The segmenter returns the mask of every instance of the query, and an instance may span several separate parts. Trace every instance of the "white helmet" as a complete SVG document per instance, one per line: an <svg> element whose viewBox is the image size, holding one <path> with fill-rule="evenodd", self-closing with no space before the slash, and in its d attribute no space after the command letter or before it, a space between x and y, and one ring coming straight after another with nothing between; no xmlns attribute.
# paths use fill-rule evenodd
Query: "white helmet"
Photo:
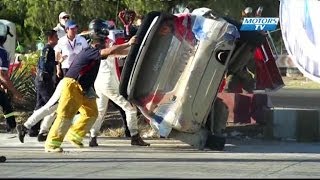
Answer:
<svg viewBox="0 0 320 180"><path fill-rule="evenodd" d="M253 10L251 7L246 7L244 11L246 15L247 14L251 14Z"/></svg>

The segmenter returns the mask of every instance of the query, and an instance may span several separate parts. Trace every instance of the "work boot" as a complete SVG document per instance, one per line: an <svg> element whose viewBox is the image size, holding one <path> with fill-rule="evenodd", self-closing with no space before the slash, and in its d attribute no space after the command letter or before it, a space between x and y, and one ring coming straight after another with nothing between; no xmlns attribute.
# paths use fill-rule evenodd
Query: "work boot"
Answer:
<svg viewBox="0 0 320 180"><path fill-rule="evenodd" d="M125 137L131 137L130 131L127 129L125 129Z"/></svg>
<svg viewBox="0 0 320 180"><path fill-rule="evenodd" d="M90 137L89 145L90 147L94 147L98 146L97 139L96 137Z"/></svg>
<svg viewBox="0 0 320 180"><path fill-rule="evenodd" d="M75 140L69 139L68 140L69 142L78 148L83 148L84 146L82 142L79 142Z"/></svg>
<svg viewBox="0 0 320 180"><path fill-rule="evenodd" d="M27 129L24 125L20 124L19 125L18 124L16 128L18 136L21 143L24 143L24 138L25 136L28 132L28 127Z"/></svg>
<svg viewBox="0 0 320 180"><path fill-rule="evenodd" d="M39 133L40 129L40 126L41 122L38 122L37 124L33 126L29 129L28 134L30 137L37 137Z"/></svg>
<svg viewBox="0 0 320 180"><path fill-rule="evenodd" d="M28 133L30 137L37 137L39 132L31 129L30 131L29 129L29 133Z"/></svg>
<svg viewBox="0 0 320 180"><path fill-rule="evenodd" d="M42 142L46 141L47 137L48 134L46 133L39 133L37 137L37 138L39 142Z"/></svg>
<svg viewBox="0 0 320 180"><path fill-rule="evenodd" d="M139 133L131 137L131 145L138 146L150 146L150 144L143 141L144 140L140 137Z"/></svg>
<svg viewBox="0 0 320 180"><path fill-rule="evenodd" d="M52 153L59 153L63 152L63 149L60 147L45 147L45 152Z"/></svg>

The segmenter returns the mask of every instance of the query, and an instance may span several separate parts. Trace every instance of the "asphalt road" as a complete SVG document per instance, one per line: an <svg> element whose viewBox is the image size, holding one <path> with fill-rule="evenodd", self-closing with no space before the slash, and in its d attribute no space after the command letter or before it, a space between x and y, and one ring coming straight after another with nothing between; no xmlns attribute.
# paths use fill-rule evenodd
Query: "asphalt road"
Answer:
<svg viewBox="0 0 320 180"><path fill-rule="evenodd" d="M257 139L228 139L225 150L221 152L218 151L206 150L201 151L179 141L170 139L148 139L147 141L153 144L149 147L134 147L129 145L130 140L122 138L110 138L102 137L98 139L101 147L93 148L86 147L81 149L76 149L66 142L63 145L65 152L61 153L45 153L43 147L43 143L37 142L35 138L26 137L24 145L20 143L15 134L1 134L0 139L0 155L5 155L8 160L4 163L0 163L0 178L155 178L159 179L176 178L320 178L320 143L303 143L276 141L264 141ZM87 138L84 143L87 144L88 140Z"/></svg>

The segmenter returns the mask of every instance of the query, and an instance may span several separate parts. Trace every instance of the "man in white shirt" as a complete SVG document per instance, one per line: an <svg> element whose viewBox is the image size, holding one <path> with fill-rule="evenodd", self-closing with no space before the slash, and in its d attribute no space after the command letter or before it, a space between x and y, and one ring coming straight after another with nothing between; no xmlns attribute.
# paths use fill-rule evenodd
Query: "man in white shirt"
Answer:
<svg viewBox="0 0 320 180"><path fill-rule="evenodd" d="M66 21L69 20L70 16L69 14L65 12L61 12L59 15L59 22L55 28L54 26L54 30L58 32L57 33L59 39L65 35L66 34L65 27Z"/></svg>
<svg viewBox="0 0 320 180"><path fill-rule="evenodd" d="M54 49L55 49L57 59L56 59L61 65L62 72L58 69L61 69L57 67L57 75L60 79L61 78L65 75L74 59L77 54L83 49L89 46L85 38L77 34L78 27L74 20L68 20L66 23L65 27L67 34L59 39L58 43L55 47Z"/></svg>

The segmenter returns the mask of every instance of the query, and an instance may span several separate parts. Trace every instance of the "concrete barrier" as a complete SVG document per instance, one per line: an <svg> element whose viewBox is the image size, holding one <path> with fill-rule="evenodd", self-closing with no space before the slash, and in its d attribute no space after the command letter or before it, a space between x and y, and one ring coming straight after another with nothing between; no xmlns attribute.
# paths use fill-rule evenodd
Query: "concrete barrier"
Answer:
<svg viewBox="0 0 320 180"><path fill-rule="evenodd" d="M266 126L264 130L264 136L269 139L273 139L294 140L300 142L314 142L320 140L320 109L311 109L289 108L272 108L270 109L265 109L264 114L265 118L267 121Z"/></svg>

